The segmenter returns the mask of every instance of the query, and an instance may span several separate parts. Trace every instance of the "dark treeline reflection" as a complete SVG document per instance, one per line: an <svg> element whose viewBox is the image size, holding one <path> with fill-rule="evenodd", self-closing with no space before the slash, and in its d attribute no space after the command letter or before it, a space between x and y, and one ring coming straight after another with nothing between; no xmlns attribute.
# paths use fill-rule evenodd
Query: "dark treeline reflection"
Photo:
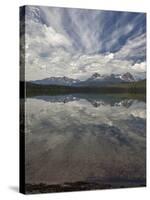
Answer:
<svg viewBox="0 0 150 200"><path fill-rule="evenodd" d="M98 94L69 94L67 95L62 95L50 96L52 95L46 96L36 96L33 98L38 99L39 99L53 103L58 102L67 103L72 101L76 101L85 100L89 102L95 107L97 107L101 105L105 105L118 106L123 105L121 106L129 107L134 102L138 100L134 98L133 99L127 98L126 99L126 94L121 94L123 95L117 94L104 94L106 95ZM144 98L143 100L141 95L139 96L142 98L139 98L140 100L145 101Z"/></svg>

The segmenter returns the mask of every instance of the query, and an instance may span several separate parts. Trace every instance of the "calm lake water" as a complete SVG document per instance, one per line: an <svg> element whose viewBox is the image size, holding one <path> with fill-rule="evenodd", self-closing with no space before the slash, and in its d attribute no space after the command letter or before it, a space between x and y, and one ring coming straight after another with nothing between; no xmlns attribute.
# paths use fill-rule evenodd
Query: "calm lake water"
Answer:
<svg viewBox="0 0 150 200"><path fill-rule="evenodd" d="M134 99L123 99L118 96L104 95L81 95L47 96L41 96L26 99L26 133L25 137L26 143L26 183L33 184L38 184L43 183L47 185L69 183L81 181L88 182L95 182L108 183L113 185L118 184L125 187L134 185L138 186L145 184L146 170L146 112L146 106L145 102Z"/></svg>

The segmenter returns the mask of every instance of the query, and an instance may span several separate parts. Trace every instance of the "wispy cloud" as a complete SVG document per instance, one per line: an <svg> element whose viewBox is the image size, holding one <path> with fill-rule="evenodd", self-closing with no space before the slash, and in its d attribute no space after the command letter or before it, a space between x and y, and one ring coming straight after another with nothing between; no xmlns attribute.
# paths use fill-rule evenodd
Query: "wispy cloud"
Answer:
<svg viewBox="0 0 150 200"><path fill-rule="evenodd" d="M135 76L142 77L145 75L146 67L146 29L145 14L141 13L120 12L104 11L80 9L57 8L45 7L40 7L26 6L26 34L25 32L26 39L26 80L34 80L52 76L65 76L84 79L90 76L92 73L97 72L101 74L122 73L129 71Z"/></svg>

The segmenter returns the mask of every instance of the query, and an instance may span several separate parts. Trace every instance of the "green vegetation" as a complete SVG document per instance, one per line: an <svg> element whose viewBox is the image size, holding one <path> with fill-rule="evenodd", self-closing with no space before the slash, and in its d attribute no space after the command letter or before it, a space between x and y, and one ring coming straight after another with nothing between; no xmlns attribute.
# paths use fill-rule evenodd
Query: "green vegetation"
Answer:
<svg viewBox="0 0 150 200"><path fill-rule="evenodd" d="M127 91L130 92L137 93L135 92L140 93L146 93L146 80L142 80L137 82L121 83L116 85L112 85L112 87L125 89L129 90Z"/></svg>
<svg viewBox="0 0 150 200"><path fill-rule="evenodd" d="M145 100L146 98L146 80L141 80L143 81L135 82L114 84L105 86L97 87L89 87L91 86L85 87L74 87L68 86L48 85L41 85L35 84L28 82L26 82L26 96L29 97L35 96L50 95L58 95L76 93L87 93L108 94L115 94L115 95L119 94L119 96L125 96L129 98L136 99L136 98L140 99L140 98Z"/></svg>

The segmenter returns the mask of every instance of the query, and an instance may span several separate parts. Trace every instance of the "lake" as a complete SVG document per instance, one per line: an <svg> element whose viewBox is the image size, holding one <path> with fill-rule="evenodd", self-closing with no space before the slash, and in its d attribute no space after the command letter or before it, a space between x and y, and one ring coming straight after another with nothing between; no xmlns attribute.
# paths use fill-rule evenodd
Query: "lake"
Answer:
<svg viewBox="0 0 150 200"><path fill-rule="evenodd" d="M42 192L79 190L130 187L144 186L146 177L146 104L144 101L135 99L128 99L115 95L73 94L68 95L46 96L39 96L26 99L25 106L26 110L25 115L26 124L25 135L25 156L26 184L28 192L33 193L38 191Z"/></svg>

